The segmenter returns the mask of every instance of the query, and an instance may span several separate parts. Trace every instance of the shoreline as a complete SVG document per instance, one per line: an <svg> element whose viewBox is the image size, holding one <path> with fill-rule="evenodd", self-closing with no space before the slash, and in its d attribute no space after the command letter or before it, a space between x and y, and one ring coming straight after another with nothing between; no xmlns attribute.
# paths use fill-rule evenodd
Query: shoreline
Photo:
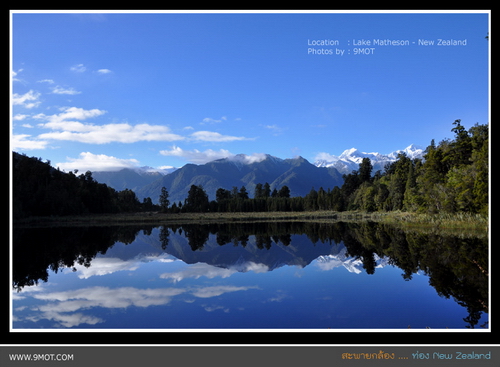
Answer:
<svg viewBox="0 0 500 367"><path fill-rule="evenodd" d="M488 234L489 222L488 217L474 214L463 213L425 214L406 212L372 212L350 211L341 212L331 211L310 211L306 212L266 212L202 213L173 213L145 212L110 214L88 215L53 217L31 217L13 221L13 225L17 228L26 227L90 226L122 225L139 224L152 224L156 225L190 223L195 222L201 224L231 222L282 221L313 221L334 223L339 222L375 222L389 224L409 229L446 230L471 231Z"/></svg>

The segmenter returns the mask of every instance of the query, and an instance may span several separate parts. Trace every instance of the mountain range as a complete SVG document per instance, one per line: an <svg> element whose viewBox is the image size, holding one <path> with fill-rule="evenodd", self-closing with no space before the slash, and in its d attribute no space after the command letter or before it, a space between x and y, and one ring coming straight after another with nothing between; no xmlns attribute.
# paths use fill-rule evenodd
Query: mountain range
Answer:
<svg viewBox="0 0 500 367"><path fill-rule="evenodd" d="M219 159L203 164L187 164L180 168L167 171L156 170L145 167L138 169L124 169L113 172L96 172L92 174L95 180L121 191L126 188L133 190L141 202L145 197L150 197L154 203L158 203L161 188L165 187L169 193L169 199L171 203L185 200L191 185L201 185L207 193L210 200L214 200L217 189L222 188L230 190L234 187L240 188L244 185L251 198L257 184L269 183L272 191L275 187L278 191L284 185L289 187L291 196L305 196L313 188L318 189L322 186L325 190L344 184L342 175L357 170L363 158L370 158L373 166L373 174L378 170L383 171L386 164L395 161L399 153L404 153L411 158L423 158L424 149L415 145L411 145L403 150L399 150L386 155L378 153L366 153L354 148L346 150L339 156L324 154L318 156L315 162L311 163L302 157L298 157L290 159L281 159L268 154L262 155L257 159L241 154L228 158Z"/></svg>
<svg viewBox="0 0 500 367"><path fill-rule="evenodd" d="M136 194L140 200L146 197L151 197L152 201L157 203L162 187L165 187L169 193L170 202L184 201L191 185L201 185L209 196L209 200L215 200L217 189L222 188L230 190L234 187L240 188L244 185L251 198L258 183L264 184L269 183L272 191L275 187L278 191L284 185L289 187L291 196L304 196L313 188L331 188L342 185L343 181L342 175L333 167L317 167L301 157L290 159L281 159L267 154L259 161L245 159L245 155L238 155L234 157L216 160L202 165L188 164L177 170L137 190Z"/></svg>
<svg viewBox="0 0 500 367"><path fill-rule="evenodd" d="M92 173L93 178L100 183L103 183L119 191L126 189L129 189L135 192L141 188L153 182L174 171L176 169L166 170L154 169L150 167L139 167L141 168L131 169L127 168L116 171L97 171Z"/></svg>

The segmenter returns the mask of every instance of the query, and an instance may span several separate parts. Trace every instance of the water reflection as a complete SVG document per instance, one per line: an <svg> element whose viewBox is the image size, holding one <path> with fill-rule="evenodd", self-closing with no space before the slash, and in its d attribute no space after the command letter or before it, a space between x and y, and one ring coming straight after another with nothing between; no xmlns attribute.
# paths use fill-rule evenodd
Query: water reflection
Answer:
<svg viewBox="0 0 500 367"><path fill-rule="evenodd" d="M49 274L71 268L82 280L119 271L134 271L142 263L154 260L161 263L171 263L179 259L190 267L169 267L159 272L159 278L171 282L172 286L152 289L128 285L113 288L100 285L71 290L38 294L36 299L48 302L40 307L40 318L56 321L65 328L83 324L94 325L103 321L98 316L84 315L77 311L98 307L121 309L133 306L142 308L154 305L168 305L174 297L181 296L207 299L229 293L260 289L255 285L209 285L185 287L175 287L182 282L194 279L226 278L238 273L267 273L285 266L307 267L313 262L321 269L326 270L341 266L354 273L375 274L379 269L391 264L401 270L402 278L410 282L417 273L429 276L429 283L441 297L451 299L466 309L465 326L471 328L477 327L482 315L488 312L488 244L486 239L438 235L434 233L408 232L387 225L368 223L267 222L263 223L247 223L189 224L156 227L148 226L53 228L13 228L13 287L22 293L37 289L29 287L49 280ZM222 306L206 305L207 309L215 309ZM286 296L282 293L274 296L278 298Z"/></svg>

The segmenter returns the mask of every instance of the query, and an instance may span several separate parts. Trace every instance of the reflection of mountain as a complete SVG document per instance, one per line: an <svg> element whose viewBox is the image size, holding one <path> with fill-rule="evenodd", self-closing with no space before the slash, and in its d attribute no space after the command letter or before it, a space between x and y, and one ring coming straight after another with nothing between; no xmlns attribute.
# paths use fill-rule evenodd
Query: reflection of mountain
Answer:
<svg viewBox="0 0 500 367"><path fill-rule="evenodd" d="M317 258L321 256L335 255L345 249L343 244L318 243L314 244L309 241L306 235L293 235L292 240L290 245L286 246L281 243L272 241L268 248L259 248L258 244L260 239L256 236L249 236L246 246L229 244L222 246L218 245L214 235L211 235L208 242L200 250L192 251L185 237L173 234L170 237L170 242L166 250L170 254L183 261L189 264L194 264L200 262L223 268L235 268L244 269L243 264L252 263L266 266L270 271L285 265L304 267L308 265Z"/></svg>
<svg viewBox="0 0 500 367"><path fill-rule="evenodd" d="M208 228L195 235L189 225L187 229L176 231L168 230L168 244L163 251L160 241L160 228L155 228L150 232L138 232L133 245L115 245L107 250L105 255L97 254L98 258L120 259L124 262L148 262L164 256L164 252L188 264L202 263L216 267L244 272L255 266L270 271L283 266L295 266L304 267L316 260L321 269L326 270L342 266L351 272L360 274L363 270L363 261L357 257L349 256L343 242L336 243L329 240L325 241L317 240L313 243L307 234L291 234L285 244L281 241L279 236L259 235L244 235L239 240L233 239L225 239L224 234L209 232ZM200 236L202 245L194 251L188 235L196 237ZM377 269L387 265L387 260L374 255Z"/></svg>
<svg viewBox="0 0 500 367"><path fill-rule="evenodd" d="M318 267L324 270L330 270L337 267L342 267L346 268L349 272L359 274L363 272L363 262L360 258L350 257L346 255L346 250L345 248L337 255L329 255L321 256L316 259ZM376 268L382 268L389 264L389 260L387 257L380 258L379 256L375 254Z"/></svg>
<svg viewBox="0 0 500 367"><path fill-rule="evenodd" d="M250 235L244 246L240 243L236 245L229 243L222 246L217 243L217 235L211 233L202 247L194 252L185 233L175 233L169 230L169 243L164 252L188 264L203 263L217 267L242 271L247 271L249 264L258 264L270 271L283 266L294 266L305 267L318 258L334 258L338 255L345 258L346 249L342 243L338 244L318 241L314 245L305 234L291 236L291 242L287 247L279 241L274 242L271 238L270 242L265 241L268 247L259 247L262 242L262 237ZM123 261L151 261L163 254L159 240L160 228L154 228L150 236L140 232L132 245L121 245L116 244L103 255L98 255L98 258L108 258L119 259ZM346 258L346 261L352 261L352 258Z"/></svg>

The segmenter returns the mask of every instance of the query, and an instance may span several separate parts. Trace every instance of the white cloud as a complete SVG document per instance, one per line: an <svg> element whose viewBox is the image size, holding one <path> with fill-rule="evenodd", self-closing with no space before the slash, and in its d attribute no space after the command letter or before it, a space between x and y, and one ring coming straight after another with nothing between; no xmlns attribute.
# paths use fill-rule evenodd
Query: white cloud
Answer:
<svg viewBox="0 0 500 367"><path fill-rule="evenodd" d="M63 94L74 95L82 93L71 88L65 88L58 86L57 86L52 89L52 93L55 94Z"/></svg>
<svg viewBox="0 0 500 367"><path fill-rule="evenodd" d="M264 127L265 128L272 131L274 136L277 136L281 134L285 129L278 126L279 125L274 124L272 125L263 125Z"/></svg>
<svg viewBox="0 0 500 367"><path fill-rule="evenodd" d="M100 74L107 74L112 72L111 70L107 69L99 69L97 72Z"/></svg>
<svg viewBox="0 0 500 367"><path fill-rule="evenodd" d="M41 149L45 149L48 143L47 141L34 139L29 138L32 135L22 134L13 134L11 140L11 150L28 150Z"/></svg>
<svg viewBox="0 0 500 367"><path fill-rule="evenodd" d="M82 64L78 64L71 67L70 66L70 70L75 72L82 73L86 71L86 67Z"/></svg>
<svg viewBox="0 0 500 367"><path fill-rule="evenodd" d="M38 136L43 139L74 141L85 143L98 144L104 144L113 142L132 143L142 141L171 141L184 140L184 137L171 133L168 126L143 124L131 125L127 123L97 125L72 121L70 119L82 120L99 116L107 112L99 109L86 110L74 107L64 108L62 113L49 116L42 114L37 114L34 118L49 121L38 126L51 129L55 132L45 133Z"/></svg>
<svg viewBox="0 0 500 367"><path fill-rule="evenodd" d="M250 164L260 162L267 158L267 155L264 153L254 153L250 155L240 154L239 154L233 157L230 157L230 159L238 161L245 164Z"/></svg>
<svg viewBox="0 0 500 367"><path fill-rule="evenodd" d="M323 160L328 162L335 161L339 159L339 157L325 152L321 152L317 154L314 160L315 161L321 161Z"/></svg>
<svg viewBox="0 0 500 367"><path fill-rule="evenodd" d="M57 164L55 166L63 170L72 171L76 169L80 171L85 171L89 170L93 172L104 171L117 171L126 168L133 168L139 166L139 162L135 159L122 159L102 154L95 154L88 152L81 152L78 158L67 158L68 162L55 163Z"/></svg>
<svg viewBox="0 0 500 367"><path fill-rule="evenodd" d="M12 96L12 101L13 105L20 105L26 108L30 109L36 107L41 103L38 99L40 98L41 94L38 92L31 90L30 91L22 95L20 95L16 93Z"/></svg>
<svg viewBox="0 0 500 367"><path fill-rule="evenodd" d="M216 132L206 131L199 131L192 133L191 136L194 140L200 141L213 142L227 142L244 140L248 139L244 137L239 137L224 135L221 134Z"/></svg>
<svg viewBox="0 0 500 367"><path fill-rule="evenodd" d="M71 119L84 120L90 118L96 117L106 113L106 111L97 109L87 110L82 108L72 107L65 107L61 109L63 113L48 116L42 113L34 116L34 118L39 119L50 121L42 127L56 128L63 127L65 124L59 124L67 121L65 120Z"/></svg>
<svg viewBox="0 0 500 367"><path fill-rule="evenodd" d="M197 164L201 164L209 162L215 160L234 156L235 155L227 150L221 149L219 151L215 151L211 149L206 150L202 152L196 149L192 150L183 150L181 147L173 146L171 150L163 150L159 153L165 156L173 156L180 157L190 162Z"/></svg>
<svg viewBox="0 0 500 367"><path fill-rule="evenodd" d="M227 117L225 116L223 116L219 119L215 119L207 117L202 120L202 124L205 123L219 123L227 120Z"/></svg>
<svg viewBox="0 0 500 367"><path fill-rule="evenodd" d="M17 71L13 71L11 72L12 80L14 81L18 81L22 82L22 80L17 78L18 73L22 72L23 70L24 69L20 69L16 72Z"/></svg>
<svg viewBox="0 0 500 367"><path fill-rule="evenodd" d="M30 115L22 114L17 114L12 118L14 119L12 120L19 121L23 120L29 116Z"/></svg>
<svg viewBox="0 0 500 367"><path fill-rule="evenodd" d="M240 154L236 155L225 149L216 150L208 149L204 151L200 151L196 149L192 150L185 150L177 146L173 146L170 150L163 150L159 153L165 156L172 156L179 157L196 164L202 164L219 159L227 158L236 161L238 161L244 164L249 164L262 161L262 160L266 159L267 155L263 153L254 153L250 155Z"/></svg>
<svg viewBox="0 0 500 367"><path fill-rule="evenodd" d="M163 166L159 166L158 169L163 170L175 170L176 168L176 167L169 165L165 165Z"/></svg>
<svg viewBox="0 0 500 367"><path fill-rule="evenodd" d="M39 135L39 138L46 139L71 141L75 141L83 143L96 144L103 144L115 142L126 143L132 143L142 141L172 141L181 140L185 139L181 136L171 133L168 127L158 125L140 124L133 126L127 123L117 124L110 124L99 126L73 122L71 123L65 123L64 131L58 131Z"/></svg>
<svg viewBox="0 0 500 367"><path fill-rule="evenodd" d="M55 83L54 80L50 79L45 79L37 81L37 83L44 83L53 84Z"/></svg>

